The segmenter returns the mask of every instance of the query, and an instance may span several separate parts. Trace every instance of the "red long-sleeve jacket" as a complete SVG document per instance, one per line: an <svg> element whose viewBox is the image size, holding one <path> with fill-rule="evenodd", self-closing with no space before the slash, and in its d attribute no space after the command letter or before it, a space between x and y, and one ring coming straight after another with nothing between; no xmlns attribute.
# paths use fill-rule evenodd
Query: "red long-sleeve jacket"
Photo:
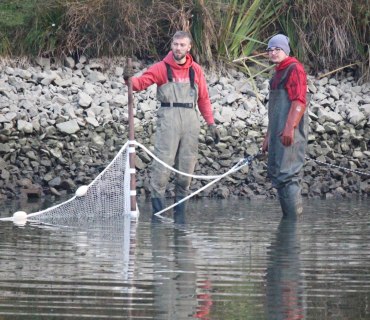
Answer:
<svg viewBox="0 0 370 320"><path fill-rule="evenodd" d="M275 69L276 71L276 75L272 84L271 85L271 89L276 89L276 87L279 82L281 77L284 72L283 70L287 68L290 64L294 63L295 65L290 74L287 81L285 88L291 101L297 101L304 106L306 106L307 81L306 73L302 64L298 60L293 57L288 57L278 64Z"/></svg>
<svg viewBox="0 0 370 320"><path fill-rule="evenodd" d="M175 61L172 52L169 52L167 56L161 61L151 66L139 77L133 77L132 80L133 90L138 91L143 90L155 83L160 86L168 82L167 75L166 63L170 65L172 70L174 82L190 82L189 75L189 69L191 65L195 73L195 78L194 80L198 87L198 100L197 102L199 110L208 125L214 124L214 120L206 82L202 68L195 62L190 54L187 54L185 64L179 66Z"/></svg>

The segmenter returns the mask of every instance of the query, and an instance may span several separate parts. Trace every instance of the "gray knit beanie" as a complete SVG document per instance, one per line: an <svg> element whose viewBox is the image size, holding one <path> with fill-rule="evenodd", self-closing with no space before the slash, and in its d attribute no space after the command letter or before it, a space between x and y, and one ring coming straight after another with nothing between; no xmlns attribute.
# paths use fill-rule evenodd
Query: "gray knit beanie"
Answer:
<svg viewBox="0 0 370 320"><path fill-rule="evenodd" d="M268 49L277 47L282 49L288 56L290 52L289 42L289 38L287 36L280 34L274 36L269 40L268 45Z"/></svg>

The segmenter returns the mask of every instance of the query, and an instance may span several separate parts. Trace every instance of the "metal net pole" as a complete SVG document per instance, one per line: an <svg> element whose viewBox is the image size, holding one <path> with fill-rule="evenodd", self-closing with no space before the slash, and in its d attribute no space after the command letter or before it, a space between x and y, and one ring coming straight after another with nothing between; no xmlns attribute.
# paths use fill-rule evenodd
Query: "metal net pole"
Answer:
<svg viewBox="0 0 370 320"><path fill-rule="evenodd" d="M134 124L133 103L134 105L133 99L133 95L132 80L130 77L128 80L128 104L129 126L129 154L130 176L130 209L132 215L136 215L137 211L136 194L136 185L135 162L135 154L134 133ZM132 69L132 59L128 57L127 62L128 68Z"/></svg>

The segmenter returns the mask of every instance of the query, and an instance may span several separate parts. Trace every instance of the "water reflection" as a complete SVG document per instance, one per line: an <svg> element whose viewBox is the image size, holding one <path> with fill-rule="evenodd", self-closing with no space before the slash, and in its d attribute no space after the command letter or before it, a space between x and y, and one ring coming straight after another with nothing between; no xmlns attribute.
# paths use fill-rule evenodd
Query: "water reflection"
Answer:
<svg viewBox="0 0 370 320"><path fill-rule="evenodd" d="M10 223L0 223L0 319L7 319L164 319L242 320L285 319L370 319L368 304L370 297L370 233L369 214L370 200L333 202L317 200L306 202L304 220L295 222L280 220L281 210L275 201L252 202L237 200L211 200L190 202L187 224L181 228L171 223L150 224L150 204L140 207L142 213L138 225L119 219L67 226L28 225L19 228Z"/></svg>
<svg viewBox="0 0 370 320"><path fill-rule="evenodd" d="M267 318L273 320L288 320L305 319L304 293L303 280L301 271L300 250L300 246L299 237L297 237L297 226L300 222L294 219L282 218L276 232L275 238L272 242L268 252L267 285L266 300L267 298Z"/></svg>
<svg viewBox="0 0 370 320"><path fill-rule="evenodd" d="M196 251L191 243L191 239L187 234L185 225L180 227L171 224L153 223L151 226L151 235L154 275L154 294L155 298L154 303L158 310L158 319L185 319L196 313L196 301L195 298L197 290L197 270L195 264Z"/></svg>
<svg viewBox="0 0 370 320"><path fill-rule="evenodd" d="M133 259L135 248L135 230L132 226L130 217L112 223L102 222L96 225L90 224L84 228L66 227L28 224L24 227L19 228L9 223L3 223L0 233L0 253L2 257L0 272L0 288L1 292L0 307L0 318L9 319L17 315L17 319L63 319L67 318L76 319L87 317L91 319L109 315L109 318L132 319L133 301L132 291Z"/></svg>
<svg viewBox="0 0 370 320"><path fill-rule="evenodd" d="M200 243L206 244L200 235L195 233L185 224L152 223L150 227L151 233L152 256L153 260L154 294L154 306L156 310L156 315L155 319L198 319L207 320L211 319L209 316L213 302L211 294L212 286L211 281L207 274L199 270L199 263L204 257L198 248Z"/></svg>

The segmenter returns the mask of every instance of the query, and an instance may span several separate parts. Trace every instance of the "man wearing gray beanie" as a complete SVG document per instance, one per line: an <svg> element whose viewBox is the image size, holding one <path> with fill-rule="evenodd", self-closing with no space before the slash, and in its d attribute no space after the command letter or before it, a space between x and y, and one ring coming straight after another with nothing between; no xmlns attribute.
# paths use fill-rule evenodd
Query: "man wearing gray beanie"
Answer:
<svg viewBox="0 0 370 320"><path fill-rule="evenodd" d="M305 160L305 150L307 142L307 117L306 104L307 78L303 65L296 59L290 56L289 37L279 34L272 37L268 43L267 50L270 61L276 65L274 74L270 82L270 87L268 109L268 117L269 121L267 133L263 143L262 150L264 152L268 151L268 175L271 180L273 185L277 190L280 203L283 213L283 217L291 218L295 218L302 213L302 205L300 181L300 173Z"/></svg>

